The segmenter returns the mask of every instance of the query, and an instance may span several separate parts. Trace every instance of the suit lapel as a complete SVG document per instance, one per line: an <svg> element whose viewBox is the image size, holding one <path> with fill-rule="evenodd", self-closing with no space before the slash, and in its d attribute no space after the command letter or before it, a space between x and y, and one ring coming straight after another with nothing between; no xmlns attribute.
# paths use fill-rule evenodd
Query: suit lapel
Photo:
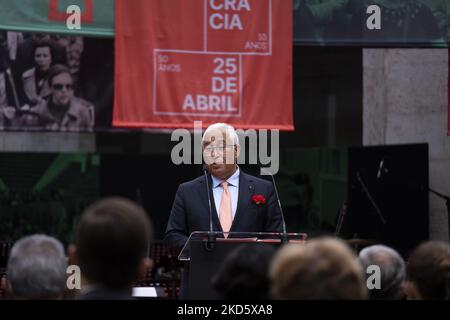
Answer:
<svg viewBox="0 0 450 320"><path fill-rule="evenodd" d="M222 228L220 223L216 209L215 204L212 188L212 180L209 174L208 173L209 184L210 190L212 214L213 226L214 230L212 231L218 231L222 232ZM206 188L206 184L205 186L206 181L205 179L201 179L199 185L199 191L201 195L203 204L206 209L208 221L209 221L209 209L208 198Z"/></svg>
<svg viewBox="0 0 450 320"><path fill-rule="evenodd" d="M253 183L253 179L241 171L240 170L239 183L239 190L237 207L234 219L233 220L230 232L236 231L240 231L239 228L239 224L246 212L248 206L251 202L251 198L254 192L255 188Z"/></svg>

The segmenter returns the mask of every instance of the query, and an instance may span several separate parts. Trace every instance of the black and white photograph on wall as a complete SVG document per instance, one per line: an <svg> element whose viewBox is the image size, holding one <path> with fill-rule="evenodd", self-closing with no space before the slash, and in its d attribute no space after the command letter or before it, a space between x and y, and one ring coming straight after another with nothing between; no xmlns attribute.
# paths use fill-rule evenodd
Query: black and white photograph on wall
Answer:
<svg viewBox="0 0 450 320"><path fill-rule="evenodd" d="M0 31L0 130L31 131L73 131L86 132L111 129L111 125L114 89L114 40L106 38L92 38L73 35L64 35Z"/></svg>

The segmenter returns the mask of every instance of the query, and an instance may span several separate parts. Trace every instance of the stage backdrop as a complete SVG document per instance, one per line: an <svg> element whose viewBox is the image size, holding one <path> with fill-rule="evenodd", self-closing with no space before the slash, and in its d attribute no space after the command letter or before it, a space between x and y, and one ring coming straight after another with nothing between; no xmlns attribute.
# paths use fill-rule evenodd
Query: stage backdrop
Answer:
<svg viewBox="0 0 450 320"><path fill-rule="evenodd" d="M377 47L448 47L449 39L449 9L450 0L304 0L293 0L294 16L294 43L305 45L325 45Z"/></svg>
<svg viewBox="0 0 450 320"><path fill-rule="evenodd" d="M450 0L285 0L284 3L293 2L293 38L295 44L305 45L387 47L448 47L449 41L449 16ZM53 32L95 36L114 36L114 0L0 0L0 29L25 32L32 31L48 33ZM71 5L78 5L82 10L82 28L71 30L66 28L66 8ZM367 26L375 23L378 19L380 28L371 29ZM133 1L127 0L116 0L123 3ZM164 3L173 0L157 0ZM224 1L216 0L217 4ZM373 11L376 7L379 12Z"/></svg>
<svg viewBox="0 0 450 320"><path fill-rule="evenodd" d="M228 122L238 128L261 128L293 130L292 89L292 2L284 0L242 0L231 2L215 0L135 0L116 2L116 37L115 102L113 118L113 125L118 127L157 128L193 127L193 120L202 120L204 126L214 122Z"/></svg>

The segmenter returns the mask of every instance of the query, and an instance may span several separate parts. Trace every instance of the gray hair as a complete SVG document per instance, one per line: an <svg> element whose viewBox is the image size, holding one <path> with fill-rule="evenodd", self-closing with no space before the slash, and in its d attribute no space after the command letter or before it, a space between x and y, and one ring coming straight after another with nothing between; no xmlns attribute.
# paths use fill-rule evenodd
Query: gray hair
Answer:
<svg viewBox="0 0 450 320"><path fill-rule="evenodd" d="M361 251L359 255L359 260L365 271L371 265L375 265L379 266L381 273L381 288L379 289L370 290L370 298L374 300L380 299L389 300L398 298L401 286L405 278L405 262L398 252L391 248L383 245L375 245L366 248Z"/></svg>
<svg viewBox="0 0 450 320"><path fill-rule="evenodd" d="M9 257L7 271L7 278L11 287L12 292L16 298L23 299L42 299L57 298L63 293L66 283L66 274L67 262L62 244L57 239L44 235L33 235L22 238L14 244Z"/></svg>
<svg viewBox="0 0 450 320"><path fill-rule="evenodd" d="M210 135L214 132L220 132L225 133L227 137L231 139L234 144L238 146L240 145L239 138L233 126L229 125L225 123L216 123L211 125L205 130L202 141L203 143L205 142L205 138Z"/></svg>

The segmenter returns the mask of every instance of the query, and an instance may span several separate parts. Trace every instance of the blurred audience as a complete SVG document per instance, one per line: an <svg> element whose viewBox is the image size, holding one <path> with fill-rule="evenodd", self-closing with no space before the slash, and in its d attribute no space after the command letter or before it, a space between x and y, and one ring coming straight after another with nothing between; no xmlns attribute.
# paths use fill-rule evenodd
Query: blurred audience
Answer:
<svg viewBox="0 0 450 320"><path fill-rule="evenodd" d="M398 300L404 298L403 286L405 277L405 264L403 259L398 252L384 245L375 245L373 246L367 247L360 252L359 256L359 260L363 266L363 270L366 271L370 265L374 265L379 267L381 272L380 289L375 288L368 291L371 300ZM372 274L370 273L364 272L366 279Z"/></svg>
<svg viewBox="0 0 450 320"><path fill-rule="evenodd" d="M69 253L72 261L80 266L83 281L80 296L80 300L122 300L131 298L133 283L150 268L151 262L148 257L152 234L151 223L144 209L133 202L122 198L106 198L95 203L84 212L78 224L76 234L76 248L72 247Z"/></svg>
<svg viewBox="0 0 450 320"><path fill-rule="evenodd" d="M213 286L222 299L233 300L251 299L260 300L269 299L270 280L268 276L270 263L275 252L275 248L269 245L265 246L243 245L233 250L226 259L216 275L213 279Z"/></svg>
<svg viewBox="0 0 450 320"><path fill-rule="evenodd" d="M446 300L450 299L450 243L434 241L429 241L422 244L415 249L408 260L407 269L407 279L405 287L407 298L411 300Z"/></svg>
<svg viewBox="0 0 450 320"><path fill-rule="evenodd" d="M368 295L362 268L355 255L347 245L341 240L329 238L312 239L304 244L290 244L282 248L275 258L270 271L272 296L276 299L298 299L319 300L366 299Z"/></svg>
<svg viewBox="0 0 450 320"><path fill-rule="evenodd" d="M7 269L7 286L13 299L21 300L30 299L36 300L47 299L61 299L66 286L66 274L67 262L62 243L51 237L44 235L31 235L23 238L15 243L10 253Z"/></svg>

